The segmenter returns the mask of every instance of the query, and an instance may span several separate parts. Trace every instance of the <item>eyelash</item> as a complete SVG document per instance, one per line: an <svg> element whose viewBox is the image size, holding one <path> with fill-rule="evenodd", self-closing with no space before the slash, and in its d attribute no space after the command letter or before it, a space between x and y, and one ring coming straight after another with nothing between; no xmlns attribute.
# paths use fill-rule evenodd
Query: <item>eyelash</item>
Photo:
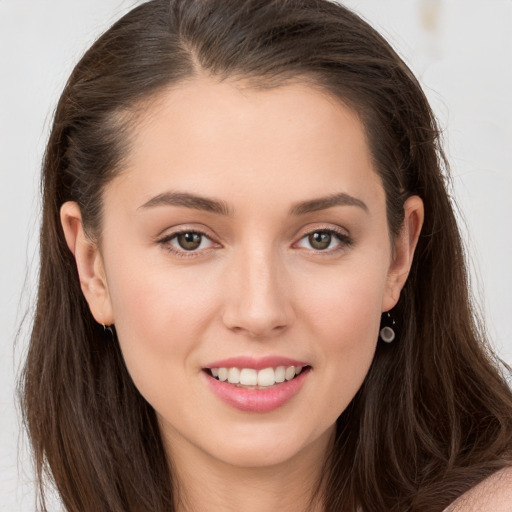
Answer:
<svg viewBox="0 0 512 512"><path fill-rule="evenodd" d="M195 234L212 241L210 237L205 233L201 231L190 229L184 229L172 233L158 240L157 243L163 246L163 248L177 257L184 258L197 257L202 252L207 251L209 252L212 248L203 249L199 251L197 250L192 250L188 251L184 249L177 249L170 244L171 241L175 239L180 235L185 234ZM350 247L353 243L352 239L345 233L330 227L328 228L320 228L314 229L303 234L299 240L300 241L315 233L325 233L335 237L339 243L335 248L322 250L310 249L312 251L322 256L331 255Z"/></svg>

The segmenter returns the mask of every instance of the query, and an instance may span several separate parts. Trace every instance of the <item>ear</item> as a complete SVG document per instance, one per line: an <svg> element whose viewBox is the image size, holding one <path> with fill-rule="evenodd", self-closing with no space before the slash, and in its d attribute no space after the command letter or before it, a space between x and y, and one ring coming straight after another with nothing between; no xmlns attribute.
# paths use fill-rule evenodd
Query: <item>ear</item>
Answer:
<svg viewBox="0 0 512 512"><path fill-rule="evenodd" d="M387 286L383 300L382 311L388 311L394 307L399 300L400 294L409 274L413 259L414 254L424 220L424 208L422 199L418 196L411 196L404 204L404 220L402 228L395 238L394 243L392 259L388 273L387 280Z"/></svg>
<svg viewBox="0 0 512 512"><path fill-rule="evenodd" d="M77 203L69 201L63 204L60 210L61 222L67 244L75 259L82 291L89 305L92 315L98 323L109 325L114 323L112 308L101 254L97 245L84 231L80 209Z"/></svg>

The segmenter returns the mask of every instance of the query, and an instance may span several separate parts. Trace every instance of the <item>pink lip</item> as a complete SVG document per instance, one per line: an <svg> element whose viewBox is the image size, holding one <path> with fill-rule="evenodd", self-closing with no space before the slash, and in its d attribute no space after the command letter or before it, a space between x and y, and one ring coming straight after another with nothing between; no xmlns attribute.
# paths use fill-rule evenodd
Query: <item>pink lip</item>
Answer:
<svg viewBox="0 0 512 512"><path fill-rule="evenodd" d="M310 368L306 368L297 376L292 380L281 383L277 383L273 386L266 389L250 389L236 386L227 382L222 382L214 378L206 371L201 372L207 380L211 390L223 401L229 405L241 411L248 412L263 413L272 411L282 406L300 391L306 379L310 372ZM248 368L255 367L245 364L240 367ZM268 364L262 368L273 366L273 364ZM302 363L296 365L302 367ZM232 367L236 365L226 365ZM215 368L218 366L211 366Z"/></svg>
<svg viewBox="0 0 512 512"><path fill-rule="evenodd" d="M250 368L259 370L271 367L275 368L279 366L291 366L300 367L307 366L308 363L280 356L268 356L261 358L256 358L248 356L239 356L217 361L209 364L205 368L209 369L214 368L230 368L235 367L240 368Z"/></svg>

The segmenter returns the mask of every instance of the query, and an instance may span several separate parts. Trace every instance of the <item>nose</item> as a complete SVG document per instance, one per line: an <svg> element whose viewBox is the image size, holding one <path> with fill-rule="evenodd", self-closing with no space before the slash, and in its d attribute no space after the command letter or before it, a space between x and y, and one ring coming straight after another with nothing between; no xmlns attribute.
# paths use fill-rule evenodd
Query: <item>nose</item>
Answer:
<svg viewBox="0 0 512 512"><path fill-rule="evenodd" d="M239 253L228 270L229 274L226 285L227 298L222 317L224 325L234 332L257 338L270 337L282 332L289 327L293 319L293 310L290 298L291 289L287 284L283 265L279 258L269 250L248 251Z"/></svg>

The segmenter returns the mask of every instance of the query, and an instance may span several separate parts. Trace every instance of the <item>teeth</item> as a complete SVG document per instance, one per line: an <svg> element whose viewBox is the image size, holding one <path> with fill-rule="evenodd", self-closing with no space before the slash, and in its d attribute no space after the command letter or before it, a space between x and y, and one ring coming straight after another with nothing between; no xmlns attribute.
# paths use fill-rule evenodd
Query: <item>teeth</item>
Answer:
<svg viewBox="0 0 512 512"><path fill-rule="evenodd" d="M269 387L282 382L291 380L296 376L300 374L304 367L288 366L290 367L280 366L275 368L270 367L258 371L251 368L244 368L240 369L235 367L229 368L212 368L210 373L221 381L227 381L232 384L238 384L242 386Z"/></svg>
<svg viewBox="0 0 512 512"><path fill-rule="evenodd" d="M291 367L286 368L285 375L286 380L288 381L294 378L295 376L295 367L293 366L289 366Z"/></svg>
<svg viewBox="0 0 512 512"><path fill-rule="evenodd" d="M240 372L240 376L239 383L243 385L257 385L258 383L258 373L255 369L243 368Z"/></svg>
<svg viewBox="0 0 512 512"><path fill-rule="evenodd" d="M258 385L261 386L271 386L275 384L275 373L274 369L270 367L270 368L263 369L258 372Z"/></svg>
<svg viewBox="0 0 512 512"><path fill-rule="evenodd" d="M286 370L284 366L279 366L281 367L276 368L275 373L275 382L280 383L284 382L285 380L285 376Z"/></svg>
<svg viewBox="0 0 512 512"><path fill-rule="evenodd" d="M228 369L228 382L234 384L238 384L240 381L240 371L238 368L234 367Z"/></svg>

